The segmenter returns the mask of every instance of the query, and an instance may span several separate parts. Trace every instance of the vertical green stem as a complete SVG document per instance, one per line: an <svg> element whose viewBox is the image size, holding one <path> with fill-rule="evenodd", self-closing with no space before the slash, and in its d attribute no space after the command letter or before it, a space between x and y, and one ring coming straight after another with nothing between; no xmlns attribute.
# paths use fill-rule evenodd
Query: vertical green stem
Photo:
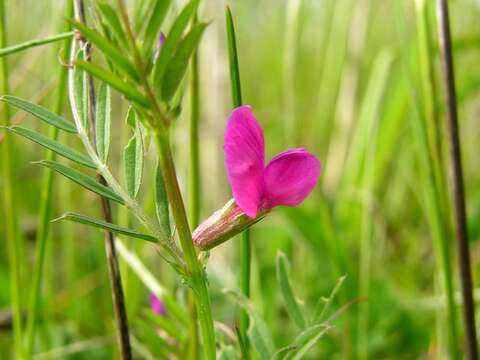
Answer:
<svg viewBox="0 0 480 360"><path fill-rule="evenodd" d="M239 65L237 51L235 31L232 15L230 8L227 5L226 12L226 24L228 47L230 76L231 84L232 102L234 108L242 105L242 98L240 78ZM243 294L248 298L250 297L251 256L250 230L246 229L242 234L240 246L240 287ZM240 317L240 334L247 346L248 351L248 345L246 332L249 324L248 314L245 310L241 310Z"/></svg>
<svg viewBox="0 0 480 360"><path fill-rule="evenodd" d="M54 172L50 170L46 169L43 174L41 199L39 216L38 221L38 230L36 240L36 252L32 286L28 311L26 334L26 348L25 353L27 358L30 358L33 350L39 308L39 304L43 274L46 244L49 236L50 222L49 224L52 201L52 189ZM60 66L55 111L58 115L62 112L65 102L67 83L67 70L65 66ZM69 54L71 37L63 41L63 49L66 59L69 59ZM66 16L71 17L73 13L73 2L70 0L67 3ZM58 138L58 129L55 127L50 127L50 137L55 140ZM46 156L47 160L54 160L56 157L55 152L47 151ZM65 21L61 30L66 32L70 30L70 24Z"/></svg>
<svg viewBox="0 0 480 360"><path fill-rule="evenodd" d="M104 231L105 243L105 250L110 283L112 300L115 317L117 341L121 359L126 360L132 359L127 313L125 305L125 299L122 284L120 271L115 246L115 239L113 233L109 231ZM94 87L93 76L87 75L88 87L88 116L92 133L93 150L98 157L98 153L96 139L96 107L97 101ZM111 205L108 199L100 197L103 218L107 223L112 223L112 214ZM75 0L75 18L86 25L85 5L83 0ZM80 38L80 42L86 49L85 55L87 61L91 61L92 46ZM97 181L102 185L107 186L105 178L98 172Z"/></svg>
<svg viewBox="0 0 480 360"><path fill-rule="evenodd" d="M188 191L189 199L188 203L189 219L192 229L196 228L199 223L200 199L200 177L199 154L199 139L198 130L199 126L200 104L198 61L198 54L196 50L192 56L190 68L190 106L189 129L189 150L190 154L189 173L189 187ZM191 323L190 339L187 351L189 359L195 359L198 351L198 339L197 322L194 320ZM189 293L189 305L193 320L197 317L195 309L195 303L192 292ZM197 16L195 13L192 24L197 23Z"/></svg>
<svg viewBox="0 0 480 360"><path fill-rule="evenodd" d="M172 211L173 217L175 221L180 242L186 262L188 279L194 293L197 311L203 338L203 347L205 359L216 359L216 353L215 336L209 295L208 292L206 276L197 258L197 254L193 244L192 238L182 197L178 183L170 145L170 141L168 133L162 132L163 133L156 132L155 137L163 179L165 183L165 187Z"/></svg>
<svg viewBox="0 0 480 360"><path fill-rule="evenodd" d="M434 190L435 203L438 209L434 210L438 217L437 225L440 229L436 232L444 239L439 245L437 254L442 254L443 259L438 263L442 265L439 272L443 291L447 292L447 317L448 323L446 327L449 334L450 356L454 359L460 359L457 325L452 282L447 235L448 231L446 218L447 204L445 193L439 190L445 188L445 181L442 169L442 159L441 136L438 109L438 103L435 80L430 28L428 22L428 0L416 0L418 41L420 69L422 91L423 109L426 125L423 131L425 151L430 153L431 180L436 185L428 187Z"/></svg>
<svg viewBox="0 0 480 360"><path fill-rule="evenodd" d="M14 346L16 358L23 359L22 338L22 325L21 304L20 283L21 279L19 263L20 259L19 257L21 245L17 227L13 186L12 177L12 165L11 161L13 150L11 135L6 133L3 141L2 158L4 185L4 219L8 251L8 257L10 269L10 294L13 316L14 340ZM9 74L7 60L5 56L0 59L0 94L9 94ZM6 31L5 0L0 0L0 48L6 47ZM10 126L10 113L8 105L4 104L2 125L6 126Z"/></svg>
<svg viewBox="0 0 480 360"><path fill-rule="evenodd" d="M448 4L447 0L437 0L438 26L441 54L444 91L449 138L453 192L455 222L457 242L458 262L463 304L462 308L463 313L466 347L466 354L469 360L478 359L478 349L476 333L475 312L475 305L473 299L473 286L467 220L461 151L461 144L459 132L458 118L452 45Z"/></svg>

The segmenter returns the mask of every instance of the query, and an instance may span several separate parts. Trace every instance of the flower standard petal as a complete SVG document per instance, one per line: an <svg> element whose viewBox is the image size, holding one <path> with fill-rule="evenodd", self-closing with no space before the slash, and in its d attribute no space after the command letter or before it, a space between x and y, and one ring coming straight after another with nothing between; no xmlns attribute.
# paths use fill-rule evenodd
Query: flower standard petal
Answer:
<svg viewBox="0 0 480 360"><path fill-rule="evenodd" d="M316 157L303 148L288 150L274 157L266 167L264 173L264 196L263 200L267 208L270 208L281 205L288 206L295 206L299 204L308 196L315 186L318 180L320 173L320 162Z"/></svg>
<svg viewBox="0 0 480 360"><path fill-rule="evenodd" d="M225 162L228 178L233 194L235 200L239 207L251 218L255 218L259 207L263 192L264 148L264 138L262 129L254 117L250 107L248 106L242 106L233 110L230 116L224 135L224 146Z"/></svg>

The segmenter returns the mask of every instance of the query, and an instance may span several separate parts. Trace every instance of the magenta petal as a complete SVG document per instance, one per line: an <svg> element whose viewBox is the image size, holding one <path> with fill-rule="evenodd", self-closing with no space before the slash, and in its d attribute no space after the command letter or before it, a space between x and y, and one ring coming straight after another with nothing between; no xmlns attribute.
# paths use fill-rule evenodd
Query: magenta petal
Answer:
<svg viewBox="0 0 480 360"><path fill-rule="evenodd" d="M315 186L320 174L320 162L316 157L304 149L290 149L274 157L267 166L264 173L264 196L265 206L269 208L280 205L291 206L295 206L299 204L308 196Z"/></svg>
<svg viewBox="0 0 480 360"><path fill-rule="evenodd" d="M260 203L263 191L262 186L263 182L264 156L264 138L262 129L254 117L250 107L248 106L242 106L233 110L230 116L224 135L224 147L225 163L227 170L228 179L231 186L234 198L237 204L249 217L253 218L256 216Z"/></svg>
<svg viewBox="0 0 480 360"><path fill-rule="evenodd" d="M150 296L150 304L152 311L158 315L166 316L166 309L164 304L155 294L151 293Z"/></svg>

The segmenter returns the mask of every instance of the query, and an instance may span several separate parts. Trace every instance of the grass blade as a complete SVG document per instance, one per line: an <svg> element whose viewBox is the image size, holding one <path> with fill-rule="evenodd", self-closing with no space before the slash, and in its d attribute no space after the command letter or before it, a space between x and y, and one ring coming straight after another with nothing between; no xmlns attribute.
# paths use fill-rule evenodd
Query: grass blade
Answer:
<svg viewBox="0 0 480 360"><path fill-rule="evenodd" d="M143 48L147 58L150 58L154 48L155 42L157 41L160 31L162 25L166 15L171 3L171 0L156 0L154 7L151 11L151 16L149 20L145 31Z"/></svg>
<svg viewBox="0 0 480 360"><path fill-rule="evenodd" d="M6 56L15 53L31 48L54 42L59 41L73 37L74 32L66 32L64 33L56 34L42 39L38 39L32 40L15 45L0 49L0 57Z"/></svg>
<svg viewBox="0 0 480 360"><path fill-rule="evenodd" d="M97 4L98 8L107 24L110 30L114 35L119 44L127 44L127 39L121 23L114 9L105 1L99 1Z"/></svg>
<svg viewBox="0 0 480 360"><path fill-rule="evenodd" d="M277 282L280 289L286 305L288 313L290 317L301 330L306 329L306 322L302 312L293 292L289 278L287 269L289 265L288 260L285 255L280 251L277 255L276 268L277 278Z"/></svg>
<svg viewBox="0 0 480 360"><path fill-rule="evenodd" d="M264 321L255 311L247 299L244 295L234 291L225 291L226 294L231 296L239 306L245 309L249 316L250 322L247 332L248 338L262 360L270 360L274 352L275 346L272 338L267 326Z"/></svg>
<svg viewBox="0 0 480 360"><path fill-rule="evenodd" d="M200 23L195 25L179 44L175 53L170 60L166 68L164 77L162 82L161 93L162 99L169 102L177 90L185 74L189 60L199 43L202 35L207 25L208 24Z"/></svg>
<svg viewBox="0 0 480 360"><path fill-rule="evenodd" d="M78 133L73 123L70 122L58 115L41 106L35 104L23 99L13 96L5 95L0 97L0 101L3 101L17 108L25 111L31 114L41 120L45 122L62 130L72 133Z"/></svg>
<svg viewBox="0 0 480 360"><path fill-rule="evenodd" d="M89 190L99 195L114 201L118 203L123 204L124 202L122 198L108 187L101 184L94 179L80 172L62 164L55 161L43 160L36 163L51 169L59 173L80 185Z"/></svg>
<svg viewBox="0 0 480 360"><path fill-rule="evenodd" d="M181 12L174 22L170 31L166 39L154 68L154 82L158 87L161 83L167 66L178 42L197 7L199 2L198 0L194 0L189 3Z"/></svg>
<svg viewBox="0 0 480 360"><path fill-rule="evenodd" d="M56 222L65 220L74 222L110 231L113 233L120 234L154 243L159 242L155 237L145 234L140 233L135 230L122 227L115 224L110 223L97 219L92 218L81 214L75 213L66 213L60 217L56 219L52 220L52 222Z"/></svg>
<svg viewBox="0 0 480 360"><path fill-rule="evenodd" d="M108 39L104 38L101 34L96 31L91 29L84 24L75 20L69 20L73 26L79 30L90 42L103 52L104 55L120 70L126 75L136 82L140 81L139 80L139 76L137 71L132 63L120 53L117 49Z"/></svg>
<svg viewBox="0 0 480 360"><path fill-rule="evenodd" d="M10 131L16 134L20 135L45 147L53 151L62 156L80 164L88 167L93 169L97 168L95 164L86 156L81 153L43 135L29 129L17 126L13 126L6 128Z"/></svg>
<svg viewBox="0 0 480 360"><path fill-rule="evenodd" d="M35 249L35 260L33 272L33 279L31 287L27 317L26 332L26 342L25 353L27 358L30 358L32 354L37 332L37 319L41 309L42 286L45 282L45 265L47 256L48 242L50 238L50 215L52 211L54 172L45 168L42 178L42 186L41 199L39 211ZM67 68L62 66L59 69L55 109L55 114L60 114L65 106L67 83ZM69 59L70 44L73 37L66 37L62 45L65 50L65 58ZM50 139L57 140L60 130L56 127L50 127ZM66 1L66 14L68 18L73 12L73 0ZM46 150L46 159L53 160L57 157L54 151ZM62 31L71 31L69 23L61 23Z"/></svg>
<svg viewBox="0 0 480 360"><path fill-rule="evenodd" d="M242 105L242 97L240 75L235 32L235 28L231 11L227 5L225 14L226 18L226 25L230 79L232 99L232 104L234 108ZM240 246L240 286L243 294L248 298L250 295L251 251L250 234L250 229L246 229L242 234ZM242 337L246 339L246 332L249 325L249 317L245 310L240 313L239 327L239 331ZM248 341L246 341L246 349L249 350Z"/></svg>
<svg viewBox="0 0 480 360"><path fill-rule="evenodd" d="M461 150L461 142L459 134L458 115L455 82L455 75L452 51L452 46L448 2L444 0L437 0L437 11L439 19L439 39L441 51L443 82L449 137L453 191L455 223L457 240L458 262L461 284L463 306L464 328L467 347L467 357L472 360L478 358L478 350L475 317L475 304L473 298L473 285L466 209Z"/></svg>
<svg viewBox="0 0 480 360"><path fill-rule="evenodd" d="M15 356L20 358L23 356L22 333L22 319L21 268L22 243L19 233L17 221L17 209L13 176L12 156L14 153L12 138L9 134L6 134L2 148L2 178L3 182L2 187L3 192L3 220L5 223L5 228L7 247L11 307L13 320L13 347L15 352ZM9 93L9 67L6 58L0 58L0 92L5 93ZM5 7L5 0L0 0L0 48L6 47L7 40L6 29L7 29ZM2 126L10 126L10 110L9 106L5 106L1 115Z"/></svg>
<svg viewBox="0 0 480 360"><path fill-rule="evenodd" d="M106 163L108 157L110 141L111 113L111 103L110 90L109 86L102 82L98 91L96 113L96 145L98 154L100 159L105 163Z"/></svg>
<svg viewBox="0 0 480 360"><path fill-rule="evenodd" d="M82 60L77 60L75 63L78 67L86 71L95 77L105 82L118 91L128 99L144 107L149 107L149 101L139 92L131 85L125 82L112 73L96 65L86 62Z"/></svg>

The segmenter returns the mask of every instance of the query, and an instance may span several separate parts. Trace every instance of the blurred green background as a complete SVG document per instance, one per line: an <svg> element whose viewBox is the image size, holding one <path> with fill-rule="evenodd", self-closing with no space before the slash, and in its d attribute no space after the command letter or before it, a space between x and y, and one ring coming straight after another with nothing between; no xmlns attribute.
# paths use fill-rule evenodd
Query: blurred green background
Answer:
<svg viewBox="0 0 480 360"><path fill-rule="evenodd" d="M290 343L298 331L286 312L276 280L275 261L279 249L290 259L293 289L311 314L320 296L328 296L340 277L347 276L332 305L332 312L342 309L332 328L307 356L313 359L388 359L449 358L443 282L431 224L431 186L428 175L428 154L439 154L440 193L444 203L442 225L448 242L455 289L459 289L449 188L448 151L439 60L435 10L430 0L424 14L429 26L430 54L426 59L419 33L420 0L236 0L229 3L235 18L244 103L249 104L264 128L267 159L289 147L306 147L323 162L320 184L306 202L295 209L279 208L253 228L252 302L265 320L279 348ZM42 318L36 352L44 352L83 340L95 340L84 344L83 351L71 356L60 353L60 358L85 359L110 358L115 355L111 301L101 232L76 225L53 224L47 255ZM223 164L223 131L231 106L224 19L225 1L207 0L201 5L200 18L211 22L200 46L202 205L202 219L224 205L231 196ZM472 262L475 284L480 270L480 205L479 118L480 2L473 0L450 1ZM29 163L42 158L43 149L15 136L13 161L17 217L25 243L22 259L24 293L28 293L38 211L42 169ZM59 44L51 44L9 57L11 93L52 108L59 64ZM7 2L8 44L13 44L55 33L65 18L62 1L15 0ZM237 318L237 306L221 292L223 288L238 288L238 238L211 251L208 268L214 318L233 328ZM56 175L53 218L69 210L99 216L98 198ZM183 301L184 290L174 273L149 246L129 239L128 243L160 281ZM128 267L122 265L130 323L134 329L148 303L148 291ZM185 195L188 170L188 100L175 126L175 150L179 175ZM120 174L120 158L126 137L114 123L123 123L128 106L117 96L114 100L112 152L109 164ZM0 214L0 306L8 319L9 294L4 225ZM153 192L154 152L149 148L140 198L150 212L154 213ZM0 333L0 353L7 354L13 340L7 320ZM38 122L21 113L14 113L12 121L46 132ZM430 62L432 74L430 93L425 91L424 61ZM428 145L415 129L419 122L424 122L431 141ZM116 211L117 222L125 224L131 221L125 213ZM185 2L175 1L174 15ZM461 334L461 315L458 307L457 325ZM64 116L72 118L66 106Z"/></svg>

